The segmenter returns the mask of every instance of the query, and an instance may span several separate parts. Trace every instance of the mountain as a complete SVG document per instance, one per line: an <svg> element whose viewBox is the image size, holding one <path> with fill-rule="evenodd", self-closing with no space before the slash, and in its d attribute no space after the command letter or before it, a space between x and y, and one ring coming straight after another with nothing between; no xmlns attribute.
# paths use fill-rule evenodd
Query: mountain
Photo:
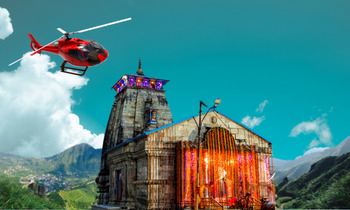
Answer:
<svg viewBox="0 0 350 210"><path fill-rule="evenodd" d="M87 144L78 144L58 154L51 157L43 158L27 158L6 154L0 154L0 170L6 174L12 176L19 176L23 177L28 175L51 174L63 176L68 176L81 177L90 177L94 176L96 177L100 169L100 165L101 155L102 149L95 149Z"/></svg>
<svg viewBox="0 0 350 210"><path fill-rule="evenodd" d="M313 164L309 172L303 175L291 182L287 183L282 186L277 186L276 190L277 198L277 204L281 207L288 209L333 209L350 208L350 202L349 198L350 194L350 152L341 156L329 156Z"/></svg>
<svg viewBox="0 0 350 210"><path fill-rule="evenodd" d="M51 157L45 158L45 160L52 164L56 166L54 170L50 171L50 172L55 174L60 173L67 175L73 173L81 175L87 175L92 174L96 177L100 169L101 153L103 149L95 149L91 146L87 144L78 144L58 154Z"/></svg>
<svg viewBox="0 0 350 210"><path fill-rule="evenodd" d="M290 181L294 180L310 170L312 164L326 157L333 156L339 156L344 154L350 152L350 135L338 145L335 147L326 149L322 151L315 152L308 154L306 154L293 160L282 160L274 158L274 164L276 173L275 178L276 183L280 183L287 176Z"/></svg>

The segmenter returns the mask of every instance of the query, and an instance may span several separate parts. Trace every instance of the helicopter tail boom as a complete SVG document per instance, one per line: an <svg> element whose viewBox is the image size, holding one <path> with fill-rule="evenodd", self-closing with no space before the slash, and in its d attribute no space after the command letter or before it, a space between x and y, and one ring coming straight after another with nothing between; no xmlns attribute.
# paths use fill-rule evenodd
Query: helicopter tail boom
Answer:
<svg viewBox="0 0 350 210"><path fill-rule="evenodd" d="M56 46L52 44L58 40L58 39L55 40L44 46L40 45L35 39L31 33L28 33L28 35L31 41L30 45L32 49L34 52L30 54L31 56L37 53L41 54L42 49L44 51L45 51L56 54L58 54L58 50L57 46Z"/></svg>

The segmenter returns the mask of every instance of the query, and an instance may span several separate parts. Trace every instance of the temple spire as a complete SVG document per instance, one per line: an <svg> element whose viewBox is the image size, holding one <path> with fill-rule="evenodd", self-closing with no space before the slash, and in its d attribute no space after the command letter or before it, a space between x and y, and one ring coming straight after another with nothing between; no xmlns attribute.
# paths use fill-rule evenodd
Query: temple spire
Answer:
<svg viewBox="0 0 350 210"><path fill-rule="evenodd" d="M139 58L139 67L137 73L136 71L137 75L144 75L142 70L141 67L141 58Z"/></svg>

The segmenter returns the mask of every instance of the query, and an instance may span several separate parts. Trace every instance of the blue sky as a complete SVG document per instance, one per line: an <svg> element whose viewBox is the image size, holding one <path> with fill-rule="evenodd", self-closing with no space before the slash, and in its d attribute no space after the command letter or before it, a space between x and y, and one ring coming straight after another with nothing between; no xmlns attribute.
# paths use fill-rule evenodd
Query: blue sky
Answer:
<svg viewBox="0 0 350 210"><path fill-rule="evenodd" d="M139 56L142 60L142 69L146 75L171 80L164 88L175 122L197 113L200 99L210 106L218 96L223 100L217 109L239 122L243 122L272 143L274 156L281 159L293 159L316 147L333 147L349 136L350 72L350 24L349 1L243 1L238 0L220 1L133 1L127 0L98 2L94 1L0 1L0 7L8 11L13 31L5 38L1 38L1 25L0 21L0 98L7 96L6 100L0 100L0 116L5 119L0 130L0 140L7 152L31 156L35 148L46 141L48 147L57 148L37 156L49 155L83 139L71 142L61 140L58 136L67 136L81 138L78 131L84 132L91 143L100 140L105 130L115 93L111 88L123 74L132 74L137 71ZM55 28L60 27L67 31L75 31L110 22L132 16L132 21L77 35L80 39L94 39L103 45L111 55L103 64L90 68L84 78L70 77L57 72L63 60L59 56L47 54L26 63L6 66L30 50L28 33L32 33L39 43L46 44L62 35ZM51 120L43 118L65 112L70 120L62 119L62 124L49 126ZM33 62L43 62L42 70L16 70L22 64L38 68ZM31 95L26 106L37 111L21 110L24 105L18 106L18 100ZM57 112L47 107L57 99ZM34 106L41 103L42 98L49 98L46 106ZM18 149L14 143L17 139L24 139L19 143L24 148ZM25 151L26 142L33 146L33 150ZM38 130L43 125L48 126L45 133ZM56 67L50 68L50 61L56 62ZM74 135L64 129L74 130ZM38 129L36 136L30 133ZM55 143L44 139L55 139ZM31 141L25 138L32 135ZM47 76L40 77L37 72ZM28 90L35 84L32 92ZM19 133L15 138L12 134Z"/></svg>

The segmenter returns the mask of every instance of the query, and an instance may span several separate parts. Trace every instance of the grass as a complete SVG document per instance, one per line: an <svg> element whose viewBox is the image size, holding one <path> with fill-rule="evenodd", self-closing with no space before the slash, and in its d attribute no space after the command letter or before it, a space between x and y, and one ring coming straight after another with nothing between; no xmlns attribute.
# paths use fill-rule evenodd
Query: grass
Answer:
<svg viewBox="0 0 350 210"><path fill-rule="evenodd" d="M56 209L63 208L54 201L49 198L45 198L38 195L33 194L27 187L23 187L14 179L8 178L0 175L0 209Z"/></svg>
<svg viewBox="0 0 350 210"><path fill-rule="evenodd" d="M97 190L96 184L95 183L91 183L91 184L76 188L77 189L69 190L61 190L60 192L63 197L67 200L69 209L84 209L91 208L91 206L90 205L96 201L96 196L98 195Z"/></svg>
<svg viewBox="0 0 350 210"><path fill-rule="evenodd" d="M66 203L65 202L58 193L59 192L54 192L56 193L50 193L48 196L48 198L54 201L56 201L54 202L58 204L56 205L58 205L62 208L65 208L66 207Z"/></svg>

